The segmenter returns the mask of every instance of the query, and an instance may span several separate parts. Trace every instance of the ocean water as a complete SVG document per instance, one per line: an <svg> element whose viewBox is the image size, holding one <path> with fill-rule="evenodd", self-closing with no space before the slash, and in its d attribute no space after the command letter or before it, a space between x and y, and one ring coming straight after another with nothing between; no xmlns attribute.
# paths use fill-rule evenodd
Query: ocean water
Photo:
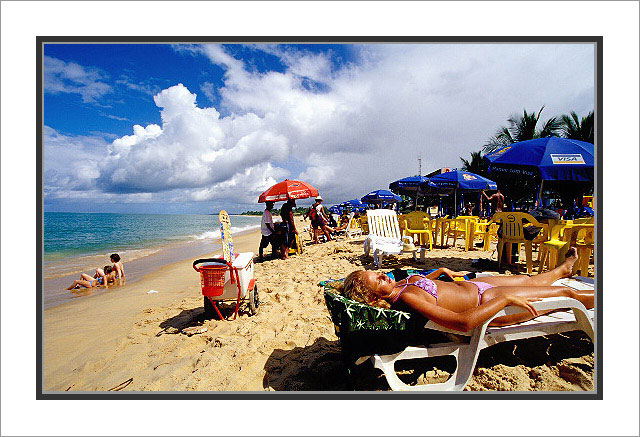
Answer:
<svg viewBox="0 0 640 437"><path fill-rule="evenodd" d="M109 255L118 252L124 264L128 283L137 280L151 269L183 259L192 258L219 250L221 236L217 214L213 215L125 214L93 213L56 213L44 212L43 288L45 308L65 301L72 296L64 289L83 272L93 275L96 268L110 264ZM261 217L232 215L231 219L233 235L260 228Z"/></svg>
<svg viewBox="0 0 640 437"><path fill-rule="evenodd" d="M219 224L217 215L122 214L100 213L44 213L44 261L47 262L83 256L117 252L128 252L142 250L170 243L183 242L220 238ZM260 216L238 216L232 216L232 233L258 228L260 224Z"/></svg>

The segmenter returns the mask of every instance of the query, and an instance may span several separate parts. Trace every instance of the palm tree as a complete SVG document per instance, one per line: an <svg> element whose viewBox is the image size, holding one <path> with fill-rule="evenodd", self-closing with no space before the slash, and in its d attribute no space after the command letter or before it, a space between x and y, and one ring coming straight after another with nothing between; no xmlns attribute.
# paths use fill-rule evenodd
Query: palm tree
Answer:
<svg viewBox="0 0 640 437"><path fill-rule="evenodd" d="M461 157L460 158L463 164L462 166L462 170L477 174L483 176L488 176L488 168L487 164L484 159L481 151L476 152L471 152L471 160L469 161Z"/></svg>
<svg viewBox="0 0 640 437"><path fill-rule="evenodd" d="M536 112L528 113L524 108L523 116L513 115L508 120L510 126L500 128L494 136L490 137L484 146L485 153L489 153L503 146L517 142L538 138L547 137L562 133L562 122L555 117L550 118L547 122L545 122L541 129L537 129L544 106L543 105L536 115Z"/></svg>
<svg viewBox="0 0 640 437"><path fill-rule="evenodd" d="M567 138L588 142L594 144L594 112L592 111L585 117L579 118L577 114L572 110L569 115L563 115L561 118L563 135Z"/></svg>

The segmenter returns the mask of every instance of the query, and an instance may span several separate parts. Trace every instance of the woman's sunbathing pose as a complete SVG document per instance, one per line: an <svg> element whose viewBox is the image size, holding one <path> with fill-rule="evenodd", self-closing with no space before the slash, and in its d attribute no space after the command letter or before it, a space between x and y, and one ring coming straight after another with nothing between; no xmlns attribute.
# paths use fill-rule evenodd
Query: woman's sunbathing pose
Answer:
<svg viewBox="0 0 640 437"><path fill-rule="evenodd" d="M419 312L424 316L442 326L459 331L466 332L483 323L507 306L514 305L523 308L528 312L499 317L490 322L492 326L503 326L528 320L539 315L530 302L543 298L564 296L573 298L583 303L588 308L593 308L594 296L592 291L578 292L570 288L550 285L556 280L571 276L572 266L578 258L576 248L571 248L567 253L565 261L553 270L531 277L525 275L505 276L491 276L463 281L448 282L433 280L443 274L451 278L464 276L465 274L441 268L425 276L413 275L404 280L396 282L385 274L372 271L355 271L348 275L340 288L345 297L370 305L386 308L401 304L407 309Z"/></svg>
<svg viewBox="0 0 640 437"><path fill-rule="evenodd" d="M96 272L93 277L92 277L87 274L83 273L81 275L81 279L75 280L73 284L65 290L71 290L77 288L83 287L88 288L96 287L100 285L105 285L109 283L115 282L116 276L116 270L111 266L106 266L102 269L100 268L96 269Z"/></svg>

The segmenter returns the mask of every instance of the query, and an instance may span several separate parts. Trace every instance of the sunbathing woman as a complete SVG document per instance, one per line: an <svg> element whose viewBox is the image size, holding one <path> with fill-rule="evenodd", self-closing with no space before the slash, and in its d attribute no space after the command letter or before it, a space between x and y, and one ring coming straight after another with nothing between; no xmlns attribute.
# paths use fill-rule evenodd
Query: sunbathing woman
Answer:
<svg viewBox="0 0 640 437"><path fill-rule="evenodd" d="M443 273L451 278L464 276L464 274L441 268L425 276L413 275L404 280L396 282L385 274L371 271L355 271L348 275L343 284L337 286L346 297L370 305L388 308L401 303L407 309L416 311L439 325L459 331L466 332L483 323L507 306L513 305L523 308L528 312L499 317L490 322L492 326L502 326L521 322L535 317L539 315L530 302L543 298L564 296L574 298L582 303L588 308L593 308L594 297L593 292L578 292L570 288L550 285L556 280L571 276L571 269L578 257L576 249L572 247L567 253L565 261L553 270L531 277L524 275L483 277L466 281L449 282L433 280Z"/></svg>
<svg viewBox="0 0 640 437"><path fill-rule="evenodd" d="M100 285L104 285L115 281L116 273L112 266L106 266L102 269L98 268L95 273L93 277L90 276L84 273L81 274L81 279L75 280L73 284L65 290L71 290L77 288L83 287L88 288L96 287Z"/></svg>

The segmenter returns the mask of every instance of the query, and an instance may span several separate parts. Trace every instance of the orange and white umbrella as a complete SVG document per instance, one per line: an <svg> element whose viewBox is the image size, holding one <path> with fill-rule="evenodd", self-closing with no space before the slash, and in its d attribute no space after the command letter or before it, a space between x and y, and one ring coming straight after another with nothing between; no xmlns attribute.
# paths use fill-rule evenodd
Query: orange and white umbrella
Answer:
<svg viewBox="0 0 640 437"><path fill-rule="evenodd" d="M309 184L301 181L287 179L274 185L260 195L258 201L260 203L270 201L274 202L281 201L285 201L291 199L301 199L318 196L319 192L316 188Z"/></svg>

